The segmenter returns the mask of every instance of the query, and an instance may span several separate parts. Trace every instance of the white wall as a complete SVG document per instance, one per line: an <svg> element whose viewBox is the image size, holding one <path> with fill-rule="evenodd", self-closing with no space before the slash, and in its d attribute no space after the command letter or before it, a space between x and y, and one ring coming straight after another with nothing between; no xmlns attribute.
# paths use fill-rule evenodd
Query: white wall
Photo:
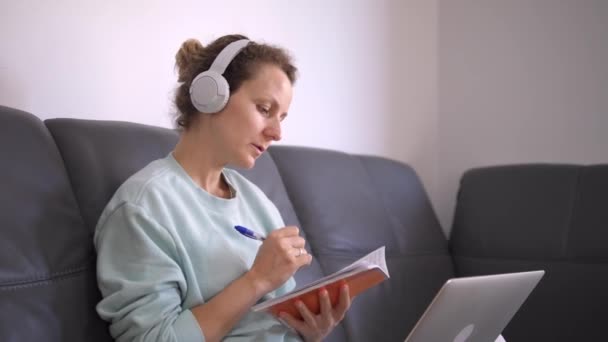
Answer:
<svg viewBox="0 0 608 342"><path fill-rule="evenodd" d="M69 0L45 1L21 0L2 3L0 10L0 104L16 107L34 113L43 119L55 117L124 120L170 127L171 100L176 78L173 69L175 53L184 40L191 37L199 38L204 44L226 33L241 32L253 39L285 46L294 55L301 76L296 86L290 116L284 125L283 143L328 148L350 152L381 155L411 163L420 174L428 189L434 189L437 152L437 0L395 0L223 1L170 1L130 0L89 1Z"/></svg>
<svg viewBox="0 0 608 342"><path fill-rule="evenodd" d="M447 232L451 222L458 180L464 170L475 166L523 162L564 162L581 163L608 162L608 65L608 0L400 0L221 1L131 1L21 0L0 4L0 104L17 107L44 118L61 117L125 120L170 127L171 95L175 86L174 55L182 41L193 36L205 42L225 33L242 32L254 39L282 45L292 51L301 73L289 119L285 122L283 143L336 149L348 152L381 155L410 163L420 175Z"/></svg>
<svg viewBox="0 0 608 342"><path fill-rule="evenodd" d="M439 149L437 206L444 227L450 226L459 177L468 168L487 165L532 162L571 163L608 163L608 1L600 0L446 0L439 3Z"/></svg>

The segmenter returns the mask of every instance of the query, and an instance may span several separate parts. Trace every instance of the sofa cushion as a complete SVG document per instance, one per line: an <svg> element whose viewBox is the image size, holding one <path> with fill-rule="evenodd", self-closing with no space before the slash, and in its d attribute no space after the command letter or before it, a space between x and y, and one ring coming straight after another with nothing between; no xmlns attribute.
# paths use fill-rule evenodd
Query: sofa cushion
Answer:
<svg viewBox="0 0 608 342"><path fill-rule="evenodd" d="M29 113L0 106L0 126L4 132L0 136L0 147L4 165L0 169L0 178L4 180L0 198L0 341L104 341L109 339L105 324L95 315L94 306L99 296L94 279L94 252L91 232L85 228L60 155L51 136L39 119Z"/></svg>
<svg viewBox="0 0 608 342"><path fill-rule="evenodd" d="M571 165L516 165L500 167L472 169L462 177L451 237L451 244L457 255L488 256L507 258L538 258L559 260L566 255L565 240L573 210L578 178L578 168Z"/></svg>
<svg viewBox="0 0 608 342"><path fill-rule="evenodd" d="M108 202L120 185L130 176L153 160L164 157L172 150L177 141L178 136L176 132L158 127L126 122L70 119L48 119L45 123L56 142L64 161L81 211L88 229L93 232L99 217Z"/></svg>
<svg viewBox="0 0 608 342"><path fill-rule="evenodd" d="M357 297L346 317L344 323L349 341L399 341L405 338L443 283L453 275L452 262L447 249L447 243L421 183L412 169L400 163L377 157L356 156L338 152L318 149L275 146L271 152L303 228L306 232L313 254L318 258L325 273L334 272L382 245L386 245L386 258L391 278Z"/></svg>
<svg viewBox="0 0 608 342"><path fill-rule="evenodd" d="M465 172L461 182L450 243L458 276L464 276L545 269L545 276L504 331L505 340L565 341L603 340L605 333L602 328L608 316L608 297L605 291L608 286L608 216L604 207L608 199L608 166L589 166L535 164L492 167L475 169Z"/></svg>

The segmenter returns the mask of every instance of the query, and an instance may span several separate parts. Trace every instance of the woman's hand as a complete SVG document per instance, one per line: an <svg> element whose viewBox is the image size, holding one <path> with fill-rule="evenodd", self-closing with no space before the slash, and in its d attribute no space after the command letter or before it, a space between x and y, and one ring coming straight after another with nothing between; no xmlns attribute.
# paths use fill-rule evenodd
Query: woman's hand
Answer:
<svg viewBox="0 0 608 342"><path fill-rule="evenodd" d="M323 340L343 318L351 303L348 285L341 285L340 292L340 299L337 305L332 308L328 292L323 288L319 293L319 299L321 312L317 315L310 312L303 302L299 301L295 303L303 319L300 321L287 313L283 312L279 314L280 318L291 327L297 331L307 342L318 342Z"/></svg>
<svg viewBox="0 0 608 342"><path fill-rule="evenodd" d="M299 229L293 225L275 230L270 233L262 244L257 254L253 264L248 274L253 281L256 290L260 296L274 290L286 282L301 266L310 264L312 260L312 256L307 253L305 249L305 240L298 235Z"/></svg>

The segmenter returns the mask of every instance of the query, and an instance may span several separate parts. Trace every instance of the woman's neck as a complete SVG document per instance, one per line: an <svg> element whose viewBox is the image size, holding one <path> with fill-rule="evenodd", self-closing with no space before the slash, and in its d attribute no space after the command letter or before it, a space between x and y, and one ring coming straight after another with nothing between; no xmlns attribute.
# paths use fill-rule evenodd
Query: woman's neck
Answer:
<svg viewBox="0 0 608 342"><path fill-rule="evenodd" d="M197 137L195 132L183 132L173 152L173 156L195 183L209 193L219 197L230 198L230 190L228 185L222 176L222 172L224 165L218 161L214 153L213 143L201 137Z"/></svg>

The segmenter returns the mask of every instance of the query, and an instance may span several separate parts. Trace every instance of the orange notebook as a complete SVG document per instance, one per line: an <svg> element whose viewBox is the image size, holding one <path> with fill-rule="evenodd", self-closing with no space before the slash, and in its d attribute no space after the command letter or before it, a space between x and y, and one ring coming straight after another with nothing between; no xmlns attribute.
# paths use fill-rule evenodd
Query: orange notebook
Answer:
<svg viewBox="0 0 608 342"><path fill-rule="evenodd" d="M319 296L319 292L321 288L325 288L328 292L332 306L336 305L339 300L340 288L341 284L348 284L351 298L389 278L389 273L386 265L385 256L385 247L383 246L364 257L336 272L304 286L284 295L263 302L252 307L252 311L267 311L278 317L280 312L286 312L297 318L301 318L299 311L294 304L296 300L300 300L304 302L310 311L316 314L320 313Z"/></svg>

